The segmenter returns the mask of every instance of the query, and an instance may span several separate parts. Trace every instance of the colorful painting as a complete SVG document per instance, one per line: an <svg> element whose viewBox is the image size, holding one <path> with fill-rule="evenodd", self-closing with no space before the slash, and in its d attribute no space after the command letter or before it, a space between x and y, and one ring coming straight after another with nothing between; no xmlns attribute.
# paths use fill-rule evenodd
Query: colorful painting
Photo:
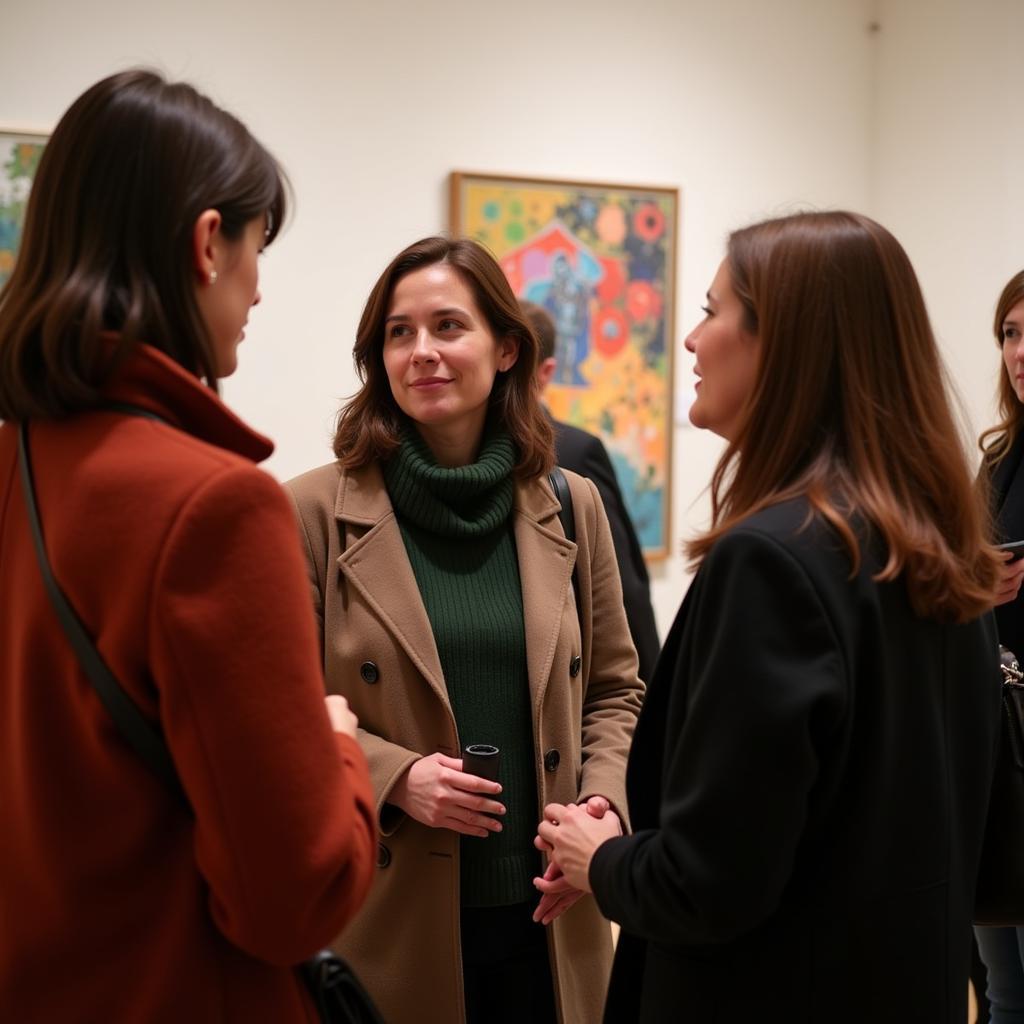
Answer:
<svg viewBox="0 0 1024 1024"><path fill-rule="evenodd" d="M6 283L12 271L17 253L29 193L46 140L45 134L10 132L0 130L0 289Z"/></svg>
<svg viewBox="0 0 1024 1024"><path fill-rule="evenodd" d="M479 240L496 255L516 295L547 308L556 322L556 372L544 398L554 417L599 435L605 443L646 556L652 560L669 554L672 408L672 354L678 225L678 190L519 178L454 172L451 176L451 225L453 232Z"/></svg>

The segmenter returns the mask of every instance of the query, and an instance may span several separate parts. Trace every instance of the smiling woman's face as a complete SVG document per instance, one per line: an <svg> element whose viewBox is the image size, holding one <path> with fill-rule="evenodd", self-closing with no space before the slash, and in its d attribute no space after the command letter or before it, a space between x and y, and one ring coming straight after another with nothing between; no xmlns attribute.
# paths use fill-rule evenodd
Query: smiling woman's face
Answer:
<svg viewBox="0 0 1024 1024"><path fill-rule="evenodd" d="M728 440L734 440L745 407L754 389L760 354L760 339L744 327L744 311L741 301L734 291L727 262L723 260L707 294L707 304L704 308L705 316L686 339L685 347L695 355L696 395L688 416L695 426L710 430Z"/></svg>
<svg viewBox="0 0 1024 1024"><path fill-rule="evenodd" d="M483 433L489 397L498 371L508 370L516 361L519 344L512 339L496 339L475 301L472 291L451 264L435 263L402 276L393 290L385 322L383 360L391 391L400 409L415 422L431 449L438 454L438 441L449 448L453 440L470 443L475 450Z"/></svg>
<svg viewBox="0 0 1024 1024"><path fill-rule="evenodd" d="M1011 384L1019 401L1024 402L1024 301L1020 301L1009 310L1002 324L1002 359Z"/></svg>

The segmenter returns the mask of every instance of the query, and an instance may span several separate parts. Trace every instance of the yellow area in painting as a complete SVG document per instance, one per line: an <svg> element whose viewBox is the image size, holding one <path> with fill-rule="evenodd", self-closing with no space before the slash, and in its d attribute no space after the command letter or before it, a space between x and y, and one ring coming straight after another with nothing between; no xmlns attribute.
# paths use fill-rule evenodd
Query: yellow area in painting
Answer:
<svg viewBox="0 0 1024 1024"><path fill-rule="evenodd" d="M463 217L466 235L484 242L499 259L508 251L522 244L543 228L554 218L557 207L570 201L569 193L543 188L488 186L472 185L465 191L466 207Z"/></svg>
<svg viewBox="0 0 1024 1024"><path fill-rule="evenodd" d="M667 415L668 393L664 377L646 365L634 346L627 346L610 361L593 353L580 365L582 375L589 382L587 387L549 387L545 393L545 400L555 418L576 424L592 432L602 434L609 446L618 449L636 466L653 467L656 475L650 482L655 487L664 483L664 470L667 465L667 436L664 427Z"/></svg>

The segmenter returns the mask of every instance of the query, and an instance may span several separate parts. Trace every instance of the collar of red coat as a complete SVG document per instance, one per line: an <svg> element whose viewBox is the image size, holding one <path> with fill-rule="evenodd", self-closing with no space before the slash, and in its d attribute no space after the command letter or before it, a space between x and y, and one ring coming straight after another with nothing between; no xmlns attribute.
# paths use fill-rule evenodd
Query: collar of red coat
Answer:
<svg viewBox="0 0 1024 1024"><path fill-rule="evenodd" d="M213 391L168 356L149 345L137 344L120 363L103 389L104 399L127 403L147 409L184 431L205 441L258 462L268 457L273 451L274 445L269 439L250 428L227 407Z"/></svg>

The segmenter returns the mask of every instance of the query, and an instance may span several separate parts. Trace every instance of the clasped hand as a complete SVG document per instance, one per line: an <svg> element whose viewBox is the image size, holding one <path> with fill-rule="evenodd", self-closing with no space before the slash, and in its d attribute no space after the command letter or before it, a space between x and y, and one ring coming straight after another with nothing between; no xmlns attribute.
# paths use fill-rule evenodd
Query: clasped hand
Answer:
<svg viewBox="0 0 1024 1024"><path fill-rule="evenodd" d="M543 820L539 826L534 846L550 854L550 862L543 876L534 879L534 885L543 894L533 916L534 920L546 925L561 915L590 890L587 875L593 850L608 838L623 834L621 822L604 797L590 797L584 804L550 804L545 807Z"/></svg>

